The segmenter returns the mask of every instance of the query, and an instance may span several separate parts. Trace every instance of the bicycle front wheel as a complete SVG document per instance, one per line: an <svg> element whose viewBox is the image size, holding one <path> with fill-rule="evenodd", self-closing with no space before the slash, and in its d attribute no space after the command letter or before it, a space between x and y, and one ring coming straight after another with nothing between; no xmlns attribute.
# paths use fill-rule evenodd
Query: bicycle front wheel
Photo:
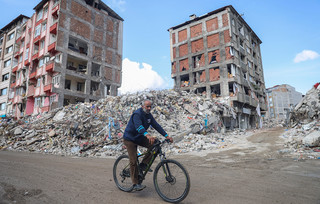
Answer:
<svg viewBox="0 0 320 204"><path fill-rule="evenodd" d="M190 188L190 180L189 175L183 165L178 162L174 160L164 160L158 164L155 170L153 178L154 184L156 191L161 198L167 202L175 203L180 202L185 199L189 192Z"/></svg>
<svg viewBox="0 0 320 204"><path fill-rule="evenodd" d="M132 183L130 175L130 166L129 159L128 155L122 155L115 161L113 169L113 175L114 181L118 188L123 191L128 192L132 191Z"/></svg>

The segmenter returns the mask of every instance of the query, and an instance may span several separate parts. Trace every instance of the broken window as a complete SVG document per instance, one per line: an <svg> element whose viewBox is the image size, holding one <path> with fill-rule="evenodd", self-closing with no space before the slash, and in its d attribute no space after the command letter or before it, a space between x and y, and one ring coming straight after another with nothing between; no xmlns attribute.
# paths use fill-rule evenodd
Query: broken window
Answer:
<svg viewBox="0 0 320 204"><path fill-rule="evenodd" d="M229 52L231 56L234 56L234 48L232 47L231 46Z"/></svg>
<svg viewBox="0 0 320 204"><path fill-rule="evenodd" d="M84 92L85 83L81 82L77 82L77 91Z"/></svg>
<svg viewBox="0 0 320 204"><path fill-rule="evenodd" d="M238 84L234 82L231 82L228 84L229 88L229 94L231 97L236 96L239 91L239 85Z"/></svg>
<svg viewBox="0 0 320 204"><path fill-rule="evenodd" d="M2 75L2 81L5 81L9 79L9 73Z"/></svg>
<svg viewBox="0 0 320 204"><path fill-rule="evenodd" d="M240 45L243 49L244 47L244 43L242 39L240 39Z"/></svg>
<svg viewBox="0 0 320 204"><path fill-rule="evenodd" d="M99 77L100 75L100 65L95 63L92 63L91 77L92 76L94 76Z"/></svg>
<svg viewBox="0 0 320 204"><path fill-rule="evenodd" d="M232 64L228 64L227 66L228 72L228 78L230 78L236 76L236 70L237 72L236 65Z"/></svg>
<svg viewBox="0 0 320 204"><path fill-rule="evenodd" d="M71 37L69 39L68 48L73 51L78 53L87 55L88 47L87 43L84 41L82 41L78 39Z"/></svg>
<svg viewBox="0 0 320 204"><path fill-rule="evenodd" d="M112 87L110 85L106 85L105 88L105 96L112 94L110 93L111 91L110 87Z"/></svg>
<svg viewBox="0 0 320 204"><path fill-rule="evenodd" d="M99 96L100 95L99 84L98 82L91 81L91 86L90 93L95 96Z"/></svg>
<svg viewBox="0 0 320 204"><path fill-rule="evenodd" d="M214 98L222 96L221 95L220 84L215 85L211 86L210 85L211 91L211 97Z"/></svg>
<svg viewBox="0 0 320 204"><path fill-rule="evenodd" d="M204 64L203 54L195 56L192 58L193 62L193 67L196 68L202 67Z"/></svg>
<svg viewBox="0 0 320 204"><path fill-rule="evenodd" d="M199 94L203 96L206 96L206 87L199 87L201 88L197 88L195 91L195 94Z"/></svg>
<svg viewBox="0 0 320 204"><path fill-rule="evenodd" d="M65 89L67 89L71 90L71 80L66 79L65 82Z"/></svg>
<svg viewBox="0 0 320 204"><path fill-rule="evenodd" d="M245 61L245 55L241 54L240 56L240 60L243 64Z"/></svg>
<svg viewBox="0 0 320 204"><path fill-rule="evenodd" d="M219 67L213 67L215 68L210 68L209 71L209 81L216 81L220 79L220 71Z"/></svg>
<svg viewBox="0 0 320 204"><path fill-rule="evenodd" d="M210 64L214 64L213 63L217 62L216 57L216 55L214 55L211 57Z"/></svg>
<svg viewBox="0 0 320 204"><path fill-rule="evenodd" d="M190 83L189 79L189 75L185 75L180 77L181 83L181 87L189 87Z"/></svg>
<svg viewBox="0 0 320 204"><path fill-rule="evenodd" d="M247 73L246 72L244 73L243 74L244 79L248 80L247 79Z"/></svg>

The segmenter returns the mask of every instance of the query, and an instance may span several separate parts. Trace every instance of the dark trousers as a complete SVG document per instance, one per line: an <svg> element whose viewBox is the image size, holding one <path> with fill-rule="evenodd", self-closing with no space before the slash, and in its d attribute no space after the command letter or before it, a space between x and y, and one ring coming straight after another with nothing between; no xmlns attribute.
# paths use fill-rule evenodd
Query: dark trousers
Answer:
<svg viewBox="0 0 320 204"><path fill-rule="evenodd" d="M127 149L129 158L130 166L130 174L132 181L133 184L138 184L138 175L137 156L137 144L133 142L128 140L124 140L124 143ZM146 153L142 161L142 163L146 164L149 163L152 157L152 155L149 151L152 146L149 142L149 141L145 136L139 144L139 145L144 147L148 148L148 152L149 153Z"/></svg>

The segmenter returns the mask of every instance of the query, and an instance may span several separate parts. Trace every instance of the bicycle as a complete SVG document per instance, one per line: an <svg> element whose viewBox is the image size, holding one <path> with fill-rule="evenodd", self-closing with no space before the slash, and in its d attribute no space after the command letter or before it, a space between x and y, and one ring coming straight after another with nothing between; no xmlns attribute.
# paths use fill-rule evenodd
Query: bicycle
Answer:
<svg viewBox="0 0 320 204"><path fill-rule="evenodd" d="M137 165L139 169L139 184L141 184L145 178L157 156L160 156L160 161L154 170L153 181L155 189L158 194L163 200L167 202L176 203L180 202L186 198L189 192L190 188L190 179L189 175L187 171L183 165L176 161L171 159L167 159L164 152L162 151L162 147L165 142L169 143L168 139L162 140L164 141L156 140L153 145L150 151L152 155L151 161L147 164L147 168L143 171L139 168L140 164L139 158L141 159L147 152L142 153L137 155ZM116 159L113 168L113 176L115 183L120 190L127 192L131 192L133 189L132 182L130 176L130 168L129 159L128 155L122 155Z"/></svg>

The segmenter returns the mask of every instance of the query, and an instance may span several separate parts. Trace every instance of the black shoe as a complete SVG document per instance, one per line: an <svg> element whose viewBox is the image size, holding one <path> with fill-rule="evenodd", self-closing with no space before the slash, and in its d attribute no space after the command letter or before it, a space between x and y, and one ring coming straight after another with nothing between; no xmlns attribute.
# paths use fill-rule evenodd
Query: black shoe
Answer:
<svg viewBox="0 0 320 204"><path fill-rule="evenodd" d="M141 164L139 166L142 171L145 171L147 169L147 165L143 163L139 163ZM149 172L153 172L153 170L151 168L147 171Z"/></svg>
<svg viewBox="0 0 320 204"><path fill-rule="evenodd" d="M133 184L133 191L140 191L144 189L145 187L146 189L146 186L141 184Z"/></svg>

